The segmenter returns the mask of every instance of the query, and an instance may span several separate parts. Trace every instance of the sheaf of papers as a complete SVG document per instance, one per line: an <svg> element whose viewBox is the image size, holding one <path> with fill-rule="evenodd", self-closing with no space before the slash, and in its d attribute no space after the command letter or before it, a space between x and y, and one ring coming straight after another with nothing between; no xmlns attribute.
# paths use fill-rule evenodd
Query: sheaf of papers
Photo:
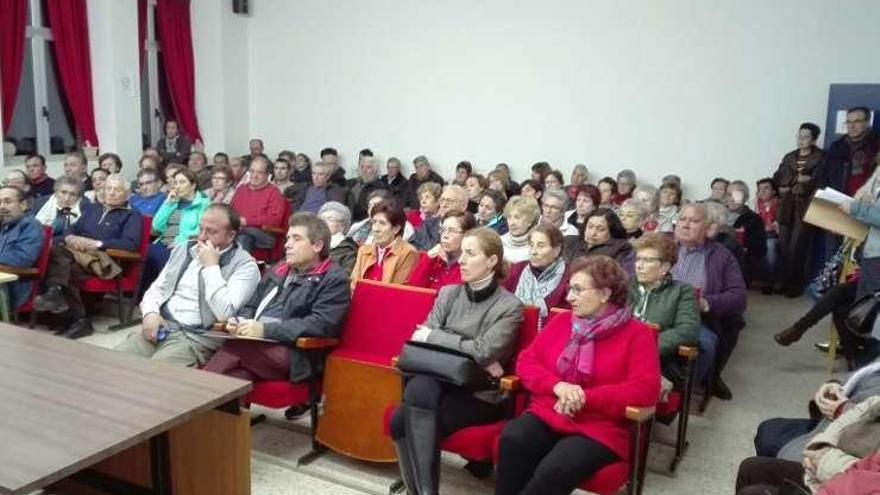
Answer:
<svg viewBox="0 0 880 495"><path fill-rule="evenodd" d="M835 204L835 205L839 205L845 202L850 202L854 201L854 198L832 188L824 188L816 191L815 197Z"/></svg>

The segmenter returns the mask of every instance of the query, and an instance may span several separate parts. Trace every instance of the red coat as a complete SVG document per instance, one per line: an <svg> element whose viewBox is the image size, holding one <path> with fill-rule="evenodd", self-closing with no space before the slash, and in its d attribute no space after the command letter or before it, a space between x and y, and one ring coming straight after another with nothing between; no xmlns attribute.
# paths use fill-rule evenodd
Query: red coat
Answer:
<svg viewBox="0 0 880 495"><path fill-rule="evenodd" d="M625 416L626 406L652 407L656 405L660 394L661 375L656 331L634 319L610 335L595 342L594 374L591 383L583 384L586 400L584 408L572 418L556 413L553 408L557 400L552 388L561 380L556 371L557 359L571 338L571 312L553 318L528 347L518 357L517 372L531 396L531 403L527 411L542 420L554 431L565 434L580 434L598 441L613 451L623 460L628 460L630 436L629 423Z"/></svg>
<svg viewBox="0 0 880 495"><path fill-rule="evenodd" d="M421 252L419 258L408 279L406 284L412 286L435 289L438 290L447 285L456 285L462 283L459 264L457 262L449 266L439 257L430 258L426 252Z"/></svg>
<svg viewBox="0 0 880 495"><path fill-rule="evenodd" d="M230 206L246 219L246 227L261 227L265 225L274 226L285 226L284 214L287 208L287 202L276 187L271 183L258 190L253 190L247 185L238 188L233 197Z"/></svg>

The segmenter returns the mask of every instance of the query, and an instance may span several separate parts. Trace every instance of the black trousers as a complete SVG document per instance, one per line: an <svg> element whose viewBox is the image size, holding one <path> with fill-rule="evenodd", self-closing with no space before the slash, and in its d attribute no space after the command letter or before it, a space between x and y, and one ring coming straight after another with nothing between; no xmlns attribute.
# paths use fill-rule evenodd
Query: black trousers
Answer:
<svg viewBox="0 0 880 495"><path fill-rule="evenodd" d="M836 285L828 290L819 298L808 312L793 324L793 327L801 331L805 331L815 325L822 319L830 313L833 315L833 319L837 328L842 328L842 324L850 307L855 300L856 296L857 283L855 281Z"/></svg>
<svg viewBox="0 0 880 495"><path fill-rule="evenodd" d="M72 253L62 244L57 244L52 247L45 280L45 287L60 286L62 290L69 308L68 317L75 319L85 318L86 314L86 309L81 297L80 286L84 281L93 276L87 269L76 263Z"/></svg>
<svg viewBox="0 0 880 495"><path fill-rule="evenodd" d="M781 273L780 280L787 289L800 291L804 289L807 283L806 278L812 258L811 254L813 241L816 230L802 221L802 215L795 215L792 225L779 225L779 240L781 255Z"/></svg>
<svg viewBox="0 0 880 495"><path fill-rule="evenodd" d="M759 457L776 457L781 449L791 441L798 437L809 433L818 424L818 420L803 418L773 418L761 422L758 427L754 441L756 455Z"/></svg>
<svg viewBox="0 0 880 495"><path fill-rule="evenodd" d="M769 457L751 457L746 459L741 463L737 474L736 495L784 495L807 494L811 493L804 484L804 469L801 464L791 461Z"/></svg>
<svg viewBox="0 0 880 495"><path fill-rule="evenodd" d="M718 339L714 364L714 376L720 376L733 353L738 343L740 333L745 326L745 322L741 315L731 315L702 322L717 335Z"/></svg>
<svg viewBox="0 0 880 495"><path fill-rule="evenodd" d="M475 398L471 392L422 375L408 379L405 386L401 407L393 415L390 422L391 437L397 440L404 438L406 434L404 408L409 406L436 411L437 415L439 438L445 438L457 431L469 426L492 423L503 419L503 409L501 405L493 404Z"/></svg>
<svg viewBox="0 0 880 495"><path fill-rule="evenodd" d="M496 495L566 495L575 490L582 481L589 478L605 466L617 461L619 457L607 447L593 439L580 435L563 435L555 432L541 420L527 413L508 423L500 438L500 455L496 477Z"/></svg>

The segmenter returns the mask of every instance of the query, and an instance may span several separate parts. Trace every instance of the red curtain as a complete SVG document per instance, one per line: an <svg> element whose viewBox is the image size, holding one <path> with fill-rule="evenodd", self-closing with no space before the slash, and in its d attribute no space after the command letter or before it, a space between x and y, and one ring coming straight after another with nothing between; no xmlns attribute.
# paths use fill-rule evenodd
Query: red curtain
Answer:
<svg viewBox="0 0 880 495"><path fill-rule="evenodd" d="M95 125L88 31L86 0L53 0L44 3L46 4L50 27L54 38L53 46L57 68L68 106L71 112L78 137L86 144L97 147L98 143Z"/></svg>
<svg viewBox="0 0 880 495"><path fill-rule="evenodd" d="M175 114L185 134L194 142L201 139L195 108L194 60L190 16L190 0L158 0L156 8L156 18L157 36L162 55L165 74Z"/></svg>
<svg viewBox="0 0 880 495"><path fill-rule="evenodd" d="M23 61L27 15L27 0L4 0L3 5L0 9L0 88L2 88L2 128L4 133L8 132L11 124L19 90Z"/></svg>

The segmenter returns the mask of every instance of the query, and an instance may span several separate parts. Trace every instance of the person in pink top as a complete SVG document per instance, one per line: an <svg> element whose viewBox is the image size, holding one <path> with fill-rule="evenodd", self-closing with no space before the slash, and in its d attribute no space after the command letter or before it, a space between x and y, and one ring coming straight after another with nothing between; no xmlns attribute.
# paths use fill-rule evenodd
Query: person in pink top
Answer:
<svg viewBox="0 0 880 495"><path fill-rule="evenodd" d="M271 249L275 243L275 237L261 230L261 226L283 226L285 219L283 218L287 207L286 201L275 186L270 182L274 166L266 157L258 156L253 159L249 170L250 174L248 183L237 189L230 205L242 218L242 228L237 238L237 242L248 252L252 252L254 248Z"/></svg>
<svg viewBox="0 0 880 495"><path fill-rule="evenodd" d="M632 317L627 304L626 274L616 261L601 255L577 261L571 268L570 289L567 299L573 310L551 320L527 349L518 356L517 372L531 397L531 403L526 412L506 425L501 436L495 495L570 494L582 482L606 466L621 460L628 461L629 447L629 428L625 414L627 406L650 407L656 405L660 394L661 376L656 332Z"/></svg>

